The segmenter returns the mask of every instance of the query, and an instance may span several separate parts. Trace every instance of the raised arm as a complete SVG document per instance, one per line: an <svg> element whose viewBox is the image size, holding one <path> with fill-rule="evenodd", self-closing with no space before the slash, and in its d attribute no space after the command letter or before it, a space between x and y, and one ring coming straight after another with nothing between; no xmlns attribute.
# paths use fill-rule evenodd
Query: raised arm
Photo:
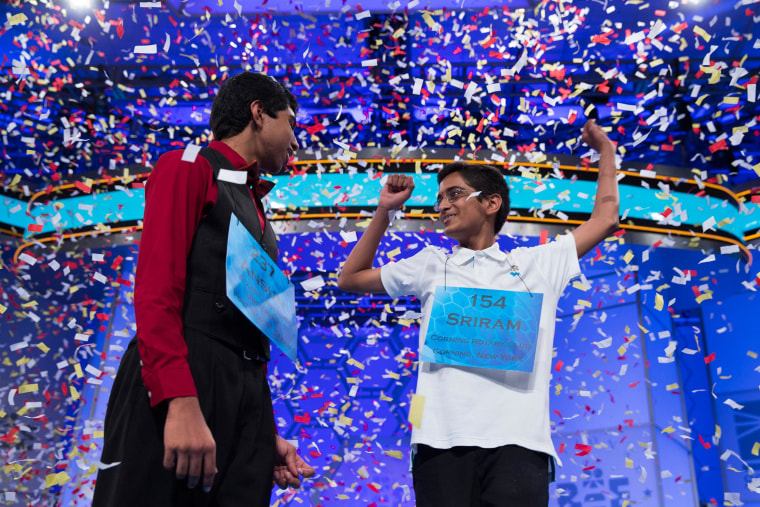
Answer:
<svg viewBox="0 0 760 507"><path fill-rule="evenodd" d="M582 140L600 153L599 169L595 202L593 210L589 219L574 230L573 234L576 244L578 258L582 257L603 240L619 228L619 197L615 161L615 147L602 129L594 120L590 120L583 126Z"/></svg>
<svg viewBox="0 0 760 507"><path fill-rule="evenodd" d="M342 290L359 293L384 293L385 289L382 285L379 268L372 268L379 244L389 224L388 211L399 209L410 196L414 188L413 176L396 175L389 175L380 196L377 210L369 225L349 255L338 278L338 285Z"/></svg>

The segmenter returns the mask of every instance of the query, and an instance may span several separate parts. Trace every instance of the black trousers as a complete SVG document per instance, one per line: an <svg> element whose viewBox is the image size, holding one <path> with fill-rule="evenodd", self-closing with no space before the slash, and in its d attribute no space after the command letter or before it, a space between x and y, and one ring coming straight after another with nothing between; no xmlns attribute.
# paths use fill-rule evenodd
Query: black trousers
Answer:
<svg viewBox="0 0 760 507"><path fill-rule="evenodd" d="M201 484L190 491L186 480L178 481L173 472L163 469L163 432L166 415L166 402L151 409L147 392L141 377L139 356L136 340L132 340L121 362L111 393L105 421L104 447L101 461L105 463L122 462L119 466L99 471L92 506L99 507L172 506L206 507L219 506L269 506L272 485L275 450L275 432L271 396L266 377L265 363L246 359L242 352L217 341L185 329L185 336L189 354L188 358L203 414L215 440L217 473L212 490L204 494Z"/></svg>
<svg viewBox="0 0 760 507"><path fill-rule="evenodd" d="M549 469L551 457L546 454L511 445L496 448L456 447L449 449L438 449L419 444L413 460L413 478L417 507L544 507L548 505L550 476Z"/></svg>

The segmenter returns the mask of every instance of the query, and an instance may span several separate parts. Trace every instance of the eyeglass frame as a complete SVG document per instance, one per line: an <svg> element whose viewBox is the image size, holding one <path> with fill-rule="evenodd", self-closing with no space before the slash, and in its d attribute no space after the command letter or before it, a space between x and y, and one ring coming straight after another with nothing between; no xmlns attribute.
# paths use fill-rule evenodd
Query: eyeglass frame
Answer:
<svg viewBox="0 0 760 507"><path fill-rule="evenodd" d="M479 191L475 190L469 191L460 187L453 187L444 192L443 194L437 197L436 204L434 205L434 209L436 212L440 212L440 204L444 198L451 204L463 197L471 195ZM455 192L457 195L452 196Z"/></svg>

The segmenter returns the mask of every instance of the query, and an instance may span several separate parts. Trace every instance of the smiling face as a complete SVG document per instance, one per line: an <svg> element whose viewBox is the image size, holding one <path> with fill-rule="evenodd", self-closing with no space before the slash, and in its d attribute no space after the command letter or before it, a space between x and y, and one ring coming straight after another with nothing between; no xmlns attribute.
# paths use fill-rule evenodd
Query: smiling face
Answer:
<svg viewBox="0 0 760 507"><path fill-rule="evenodd" d="M256 135L253 141L255 158L258 162L260 168L265 171L278 172L284 168L299 146L295 136L294 129L296 124L295 113L290 107L277 112L274 118L266 114L255 101L252 107L253 117L252 121Z"/></svg>
<svg viewBox="0 0 760 507"><path fill-rule="evenodd" d="M497 195L490 196L482 195L471 195L478 191L468 184L459 172L453 172L445 177L440 183L438 195L439 203L439 218L444 226L444 233L449 237L455 240L463 247L476 250L486 248L493 244L494 240L493 219L501 204L501 198ZM447 197L452 198L453 202L449 202Z"/></svg>

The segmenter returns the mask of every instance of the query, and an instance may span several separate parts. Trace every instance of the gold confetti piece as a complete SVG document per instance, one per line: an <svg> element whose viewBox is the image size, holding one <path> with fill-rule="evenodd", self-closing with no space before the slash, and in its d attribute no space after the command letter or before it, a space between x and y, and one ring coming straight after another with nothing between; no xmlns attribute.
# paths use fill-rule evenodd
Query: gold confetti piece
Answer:
<svg viewBox="0 0 760 507"><path fill-rule="evenodd" d="M626 457L625 460L625 464L626 468L633 468L633 460L630 460L632 459Z"/></svg>
<svg viewBox="0 0 760 507"><path fill-rule="evenodd" d="M710 35L703 29L699 26L695 26L693 30L695 34L701 36L705 41L706 42L710 42L711 38L711 35Z"/></svg>
<svg viewBox="0 0 760 507"><path fill-rule="evenodd" d="M365 466L363 466L359 468L357 472L359 476L365 479L369 478L369 474Z"/></svg>
<svg viewBox="0 0 760 507"><path fill-rule="evenodd" d="M661 294L657 293L659 294L655 294L655 309L659 311L663 309L664 303L664 299Z"/></svg>
<svg viewBox="0 0 760 507"><path fill-rule="evenodd" d="M84 377L80 364L77 362L75 362L74 365L74 369L76 374L78 378L82 378Z"/></svg>
<svg viewBox="0 0 760 507"><path fill-rule="evenodd" d="M756 442L755 442L751 451L752 455L756 456L760 455L760 443Z"/></svg>
<svg viewBox="0 0 760 507"><path fill-rule="evenodd" d="M618 355L619 356L624 356L627 350L625 346L623 345L622 345L617 349Z"/></svg>
<svg viewBox="0 0 760 507"><path fill-rule="evenodd" d="M78 401L80 397L78 390L72 385L71 387L70 385L70 390L71 396L73 401Z"/></svg>
<svg viewBox="0 0 760 507"><path fill-rule="evenodd" d="M624 255L623 260L627 263L625 264L629 264L632 259L633 259L634 255L632 251L630 250Z"/></svg>
<svg viewBox="0 0 760 507"><path fill-rule="evenodd" d="M747 353L748 356L754 359L756 359L758 358L758 354L756 352L748 350Z"/></svg>
<svg viewBox="0 0 760 507"><path fill-rule="evenodd" d="M391 457L398 459L403 459L403 455L402 451L394 450L387 450L389 451L385 451L385 454Z"/></svg>
<svg viewBox="0 0 760 507"><path fill-rule="evenodd" d="M577 300L577 305L580 306L584 306L590 308L592 305L590 301L580 300L581 299Z"/></svg>
<svg viewBox="0 0 760 507"><path fill-rule="evenodd" d="M397 248L393 250L386 253L388 254L386 254L388 258L392 258L399 254L401 252L400 248Z"/></svg>
<svg viewBox="0 0 760 507"><path fill-rule="evenodd" d="M47 353L50 350L48 346L47 347L45 343L41 343L37 344L37 346L43 353Z"/></svg>
<svg viewBox="0 0 760 507"><path fill-rule="evenodd" d="M46 476L45 484L45 488L50 488L56 486L65 484L70 481L70 477L65 471L54 474L50 474Z"/></svg>
<svg viewBox="0 0 760 507"><path fill-rule="evenodd" d="M679 388L679 384L678 383L674 383L666 386L667 391L671 391Z"/></svg>
<svg viewBox="0 0 760 507"><path fill-rule="evenodd" d="M710 299L712 299L712 294L708 292L709 293L704 293L697 297L696 300L697 302L701 304L704 301Z"/></svg>
<svg viewBox="0 0 760 507"><path fill-rule="evenodd" d="M589 289L589 287L587 287L580 282L576 280L577 281L573 281L573 288L584 291L588 291Z"/></svg>
<svg viewBox="0 0 760 507"><path fill-rule="evenodd" d="M18 393L21 394L29 393L33 393L38 391L38 384L34 383L36 384L27 384L23 385L18 388Z"/></svg>
<svg viewBox="0 0 760 507"><path fill-rule="evenodd" d="M408 419L411 424L417 428L421 428L421 422L423 414L425 400L424 396L413 394L411 399L409 415Z"/></svg>
<svg viewBox="0 0 760 507"><path fill-rule="evenodd" d="M0 314L4 314L7 310L7 307L1 304L0 305Z"/></svg>
<svg viewBox="0 0 760 507"><path fill-rule="evenodd" d="M9 25L12 27L16 25L22 24L28 20L27 16L23 13L19 13L9 17L7 21L8 21Z"/></svg>
<svg viewBox="0 0 760 507"><path fill-rule="evenodd" d="M381 392L380 396L380 400L382 401L386 401L390 402L394 400L390 397L386 396Z"/></svg>
<svg viewBox="0 0 760 507"><path fill-rule="evenodd" d="M358 361L353 358L349 358L347 362L350 366L351 365L355 366L360 369L364 369L364 365Z"/></svg>
<svg viewBox="0 0 760 507"><path fill-rule="evenodd" d="M675 430L672 426L668 426L661 431L661 433L665 433L669 434L675 432Z"/></svg>

